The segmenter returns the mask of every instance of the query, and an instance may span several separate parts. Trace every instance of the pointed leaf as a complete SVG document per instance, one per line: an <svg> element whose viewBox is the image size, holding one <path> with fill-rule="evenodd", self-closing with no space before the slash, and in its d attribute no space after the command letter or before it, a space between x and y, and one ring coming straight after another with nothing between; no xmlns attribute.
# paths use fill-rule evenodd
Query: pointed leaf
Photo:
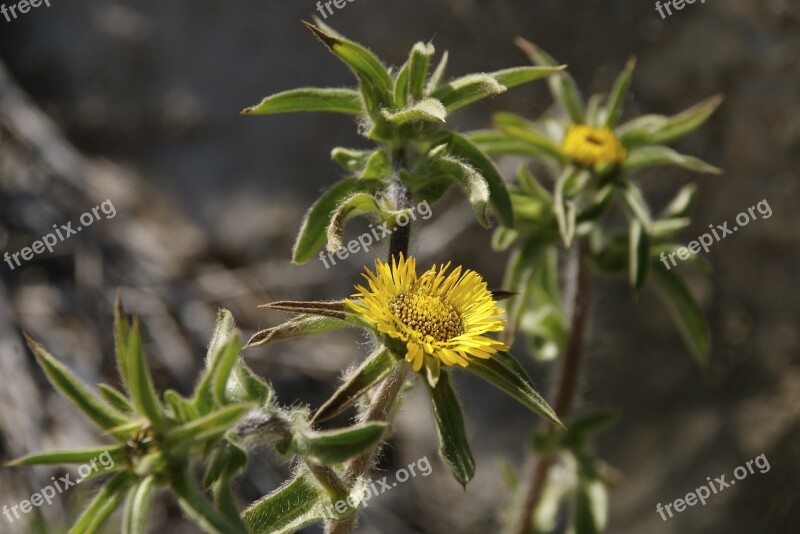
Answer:
<svg viewBox="0 0 800 534"><path fill-rule="evenodd" d="M253 372L241 359L239 364L235 366L228 383L226 394L227 402L232 403L255 403L263 409L269 409L273 398L274 394L270 386Z"/></svg>
<svg viewBox="0 0 800 534"><path fill-rule="evenodd" d="M645 147L637 148L630 151L627 158L623 164L623 169L629 172L635 170L657 166L675 165L696 172L711 174L721 174L722 170L695 157L681 154L671 148L664 146L647 146Z"/></svg>
<svg viewBox="0 0 800 534"><path fill-rule="evenodd" d="M440 87L430 95L440 101L449 113L478 100L505 92L508 88L497 82L495 78L487 74L472 74L454 80Z"/></svg>
<svg viewBox="0 0 800 534"><path fill-rule="evenodd" d="M100 394L104 400L121 413L127 416L130 416L134 414L134 409L131 403L123 394L113 387L106 384L98 384L98 389Z"/></svg>
<svg viewBox="0 0 800 534"><path fill-rule="evenodd" d="M146 534L151 502L155 488L155 476L150 476L145 478L142 482L132 488L129 493L121 530L122 534Z"/></svg>
<svg viewBox="0 0 800 534"><path fill-rule="evenodd" d="M117 459L122 458L122 455L125 451L125 446L121 445L108 445L85 449L57 451L51 451L33 454L14 460L5 465L10 466L35 465L53 465L84 464L96 459L100 456L106 453Z"/></svg>
<svg viewBox="0 0 800 534"><path fill-rule="evenodd" d="M363 104L360 92L349 89L327 88L312 88L306 87L285 91L266 97L258 104L243 110L241 114L250 115L274 114L292 112L311 112L315 111L334 112L357 115L364 112Z"/></svg>
<svg viewBox="0 0 800 534"><path fill-rule="evenodd" d="M684 219L690 216L694 209L697 187L694 183L682 187L667 207L666 207L660 216L665 219Z"/></svg>
<svg viewBox="0 0 800 534"><path fill-rule="evenodd" d="M155 428L161 431L166 430L167 424L163 409L157 396L148 365L142 350L140 331L138 321L134 320L130 335L128 347L128 371L130 392L133 403L139 413L148 418Z"/></svg>
<svg viewBox="0 0 800 534"><path fill-rule="evenodd" d="M439 452L453 475L464 488L474 475L475 465L466 434L464 419L460 403L456 394L450 383L447 372L442 371L437 384L435 388L428 386L432 401L440 447Z"/></svg>
<svg viewBox="0 0 800 534"><path fill-rule="evenodd" d="M340 181L325 192L312 206L306 215L294 246L293 263L304 263L311 259L314 255L325 243L327 232L332 216L336 209L343 200L357 193L374 193L378 187L373 180L364 180L349 178Z"/></svg>
<svg viewBox="0 0 800 534"><path fill-rule="evenodd" d="M636 60L631 58L617 79L608 99L606 111L605 125L610 128L614 128L621 113L630 88L633 73L636 64Z"/></svg>
<svg viewBox="0 0 800 534"><path fill-rule="evenodd" d="M92 392L64 365L55 358L42 346L26 334L26 339L38 362L52 384L57 389L69 400L93 421L103 429L109 429L130 421L124 415L105 403Z"/></svg>
<svg viewBox="0 0 800 534"><path fill-rule="evenodd" d="M511 201L504 181L499 171L495 165L478 147L465 137L455 133L450 133L449 153L463 160L479 172L486 181L489 189L491 204L496 215L501 224L510 228L514 226L514 216Z"/></svg>
<svg viewBox="0 0 800 534"><path fill-rule="evenodd" d="M343 320L331 317L307 316L300 316L291 319L281 325L260 331L253 335L243 349L249 349L284 340L306 335L330 332L351 326L349 323Z"/></svg>
<svg viewBox="0 0 800 534"><path fill-rule="evenodd" d="M69 531L69 534L94 534L99 532L107 520L122 503L125 497L127 490L134 482L133 476L128 471L119 473L104 485L100 491L84 511Z"/></svg>
<svg viewBox="0 0 800 534"><path fill-rule="evenodd" d="M487 154L491 156L510 155L523 155L528 156L539 155L541 151L515 136L502 131L492 130L478 130L466 134L466 137Z"/></svg>
<svg viewBox="0 0 800 534"><path fill-rule="evenodd" d="M114 333L115 353L118 371L126 388L128 383L127 378L128 369L127 356L127 350L130 325L128 321L125 317L125 313L121 301L121 297L117 293L114 309Z"/></svg>
<svg viewBox="0 0 800 534"><path fill-rule="evenodd" d="M540 394L536 391L530 378L514 357L503 351L495 353L490 359L475 359L466 367L467 371L487 381L551 423L563 426L556 414Z"/></svg>
<svg viewBox="0 0 800 534"><path fill-rule="evenodd" d="M445 51L442 56L437 66L429 79L425 90L425 94L431 94L438 89L440 85L447 67L449 55L448 51Z"/></svg>
<svg viewBox="0 0 800 534"><path fill-rule="evenodd" d="M211 534L249 534L240 525L230 521L221 514L197 487L185 468L178 472L171 482L171 486L183 511L203 530Z"/></svg>
<svg viewBox="0 0 800 534"><path fill-rule="evenodd" d="M472 167L456 159L443 157L435 160L432 166L436 178L450 178L463 190L469 201L478 220L484 227L489 228L490 224L486 216L486 208L490 198L490 191L486 179Z"/></svg>
<svg viewBox="0 0 800 534"><path fill-rule="evenodd" d="M396 360L389 349L382 348L364 361L359 368L350 375L328 401L322 405L311 420L311 424L323 422L336 416L351 406L373 386L388 375L391 371Z"/></svg>
<svg viewBox="0 0 800 534"><path fill-rule="evenodd" d="M557 161L561 162L565 161L560 146L553 141L543 132L537 124L510 113L501 113L493 114L493 119L497 126L505 133L513 138L523 142L529 145L529 149L535 153L545 155L551 157Z"/></svg>
<svg viewBox="0 0 800 534"><path fill-rule="evenodd" d="M221 408L188 423L169 429L164 436L164 441L174 445L185 443L194 444L218 439L235 424L253 407L249 404L236 404Z"/></svg>
<svg viewBox="0 0 800 534"><path fill-rule="evenodd" d="M391 112L385 109L381 111L384 118L396 126L399 126L413 122L425 122L437 124L441 124L445 123L447 115L447 111L440 101L433 98L427 98L397 112Z"/></svg>
<svg viewBox="0 0 800 534"><path fill-rule="evenodd" d="M509 68L489 74L493 77L501 84L509 88L536 80L540 79L565 70L566 65L550 66L541 67L537 66L533 67L528 66Z"/></svg>
<svg viewBox="0 0 800 534"><path fill-rule="evenodd" d="M423 98L425 85L427 77L430 61L435 53L433 45L429 43L417 42L413 48L409 60L409 92L416 102Z"/></svg>
<svg viewBox="0 0 800 534"><path fill-rule="evenodd" d="M703 125L725 99L722 95L716 95L672 117L667 117L660 115L648 115L640 117L621 126L617 132L621 140L626 147L632 147L644 144L664 144L687 135Z"/></svg>
<svg viewBox="0 0 800 534"><path fill-rule="evenodd" d="M226 309L222 308L218 310L213 334L208 347L206 357L206 368L214 367L214 359L219 353L220 348L227 343L233 333L236 326L235 320L231 312Z"/></svg>
<svg viewBox="0 0 800 534"><path fill-rule="evenodd" d="M664 300L686 344L700 364L706 365L710 359L711 345L711 339L707 323L701 310L684 283L676 273L667 269L660 264L656 264L653 269L653 279L660 295Z"/></svg>
<svg viewBox="0 0 800 534"><path fill-rule="evenodd" d="M306 422L298 419L295 423L295 427L292 433L285 439L276 444L276 450L282 454L294 454L302 457L318 465L334 465L344 462L370 450L378 444L382 439L387 427L386 423L371 422L356 425L343 429L320 432L316 432L308 428Z"/></svg>
<svg viewBox="0 0 800 534"><path fill-rule="evenodd" d="M335 35L330 34L320 28L305 22L303 23L338 57L349 67L350 67L363 83L367 84L375 90L380 104L389 105L393 87L393 82L386 68L374 54L362 46L356 43Z"/></svg>
<svg viewBox="0 0 800 534"><path fill-rule="evenodd" d="M566 113L573 123L584 123L584 113L582 97L575 81L570 74L562 72L548 78L548 82L552 95ZM535 65L554 67L559 64L556 60L532 43L519 37L515 42Z"/></svg>
<svg viewBox="0 0 800 534"><path fill-rule="evenodd" d="M637 292L641 290L645 284L650 267L650 248L651 240L641 223L637 220L633 220L630 225L629 230L629 279L631 284Z"/></svg>
<svg viewBox="0 0 800 534"><path fill-rule="evenodd" d="M310 481L307 476L299 475L288 481L271 493L252 504L242 515L250 534L291 534L299 531L308 526L324 519L324 506L328 500L318 485Z"/></svg>

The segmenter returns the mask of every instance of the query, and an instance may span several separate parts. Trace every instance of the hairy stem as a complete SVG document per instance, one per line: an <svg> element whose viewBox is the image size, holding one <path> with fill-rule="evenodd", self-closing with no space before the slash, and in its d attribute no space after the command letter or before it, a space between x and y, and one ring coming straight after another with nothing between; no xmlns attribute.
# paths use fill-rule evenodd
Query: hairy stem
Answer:
<svg viewBox="0 0 800 534"><path fill-rule="evenodd" d="M407 366L400 364L392 372L378 387L371 403L358 418L364 422L374 422L389 421L393 415L393 410L405 382L408 371ZM395 175L387 191L387 196L397 210L411 208L410 194L404 183L400 180L398 171L406 166L405 150L400 149L394 155L394 163ZM367 475L380 447L380 444L373 449L355 458L348 463L344 471L346 482L351 485L359 478ZM401 254L407 258L410 241L410 224L403 226L396 225L393 229L390 241L389 254L389 261L398 260ZM348 518L340 521L330 521L326 526L325 534L350 534L354 531L357 520L358 510Z"/></svg>
<svg viewBox="0 0 800 534"><path fill-rule="evenodd" d="M580 373L586 325L591 299L591 273L583 258L583 253L580 244L574 248L569 257L568 272L569 283L567 301L570 305L568 312L570 319L570 334L553 406L560 419L564 421L570 417L574 405ZM552 456L544 455L533 464L530 470L520 513L513 529L513 534L528 534L530 530L530 523L544 488L549 472L555 461Z"/></svg>

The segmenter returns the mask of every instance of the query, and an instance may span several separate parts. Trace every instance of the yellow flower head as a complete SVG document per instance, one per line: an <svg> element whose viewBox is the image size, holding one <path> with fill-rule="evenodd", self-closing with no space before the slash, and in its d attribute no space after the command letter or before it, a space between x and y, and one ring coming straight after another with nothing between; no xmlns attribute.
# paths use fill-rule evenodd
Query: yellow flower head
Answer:
<svg viewBox="0 0 800 534"><path fill-rule="evenodd" d="M462 271L460 265L446 275L449 265L434 266L417 278L416 263L413 257L406 259L402 257L390 265L378 259L375 274L368 269L363 275L370 287L356 286L355 300L346 300L347 306L369 322L373 323L378 331L403 342L407 350L405 358L418 372L425 363L438 376L439 361L448 367L456 364L466 367L472 358L489 358L498 351L509 349L505 344L484 335L489 332L498 332L504 330L505 320L497 317L503 310L496 307L496 303L481 276L470 270Z"/></svg>
<svg viewBox="0 0 800 534"><path fill-rule="evenodd" d="M594 167L622 163L628 154L626 150L610 128L598 128L582 124L576 124L569 127L563 142L562 147L563 154L576 164L587 167Z"/></svg>

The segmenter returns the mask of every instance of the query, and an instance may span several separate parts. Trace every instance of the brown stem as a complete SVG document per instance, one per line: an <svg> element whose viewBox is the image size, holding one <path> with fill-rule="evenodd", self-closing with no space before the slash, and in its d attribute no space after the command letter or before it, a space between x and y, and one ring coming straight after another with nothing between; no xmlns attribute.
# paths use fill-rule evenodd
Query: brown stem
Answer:
<svg viewBox="0 0 800 534"><path fill-rule="evenodd" d="M579 379L587 317L591 299L591 272L586 266L580 246L574 248L569 258L568 273L570 282L567 301L572 305L569 311L570 321L570 335L553 406L560 419L564 421L570 417L574 404ZM530 530L529 526L547 479L548 474L556 459L550 455L545 455L538 459L530 469L527 486L520 515L513 529L513 534L528 534Z"/></svg>

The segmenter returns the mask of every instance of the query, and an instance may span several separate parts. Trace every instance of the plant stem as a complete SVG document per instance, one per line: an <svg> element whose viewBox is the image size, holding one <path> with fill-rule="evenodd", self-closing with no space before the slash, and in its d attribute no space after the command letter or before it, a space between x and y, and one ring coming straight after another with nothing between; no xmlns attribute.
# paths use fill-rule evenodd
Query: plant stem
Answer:
<svg viewBox="0 0 800 534"><path fill-rule="evenodd" d="M360 418L364 422L372 422L389 421L393 415L393 410L406 379L408 369L405 364L399 364L378 387L372 402ZM397 210L409 208L411 203L409 191L399 177L398 170L406 166L405 150L400 149L394 155L394 164L395 174L389 187L387 195ZM380 445L373 449L356 457L348 463L344 471L345 481L351 485L360 477L367 475ZM410 241L410 224L403 226L396 225L391 233L389 252L389 261L398 260L401 254L407 258ZM350 517L340 521L331 521L326 524L325 534L350 534L354 531L359 511L355 511Z"/></svg>
<svg viewBox="0 0 800 534"><path fill-rule="evenodd" d="M568 278L570 282L566 301L571 305L568 313L570 320L570 334L553 406L560 419L564 421L570 417L574 404L580 373L586 326L591 299L591 273L584 260L582 248L579 243L571 252L568 265ZM528 534L530 530L530 523L544 488L549 472L555 461L553 455L544 455L535 462L531 468L520 514L513 530L513 534Z"/></svg>

